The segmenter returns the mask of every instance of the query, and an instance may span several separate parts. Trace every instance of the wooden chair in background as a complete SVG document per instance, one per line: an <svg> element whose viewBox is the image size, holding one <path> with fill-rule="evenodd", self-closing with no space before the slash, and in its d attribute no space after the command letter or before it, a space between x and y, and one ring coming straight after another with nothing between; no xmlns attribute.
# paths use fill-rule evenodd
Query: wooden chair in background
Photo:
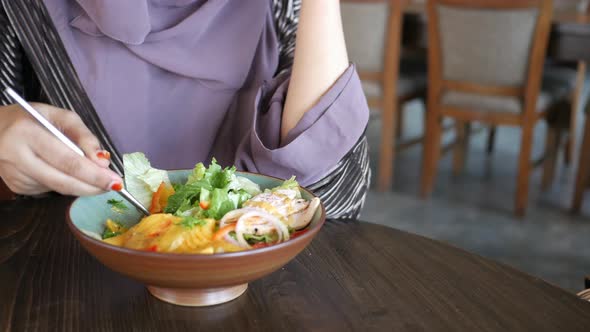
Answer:
<svg viewBox="0 0 590 332"><path fill-rule="evenodd" d="M583 92L585 85L586 66L584 62L574 63L555 63L549 60L544 69L544 74L547 79L544 80L546 90L553 89L560 95L569 94L567 103L561 111L550 114L547 120L550 127L546 136L546 150L542 161L544 169L541 186L543 190L548 189L553 182L561 150L563 150L564 160L564 165L569 165L575 153L578 121L578 113L580 108L584 102L584 96Z"/></svg>
<svg viewBox="0 0 590 332"><path fill-rule="evenodd" d="M566 85L571 85L570 104L571 108L569 113L562 114L554 125L559 129L547 135L547 144L550 146L546 156L545 165L546 170L544 173L542 183L542 188L547 189L552 184L560 147L564 146L564 162L568 166L575 155L578 123L578 114L585 101L583 92L585 85L587 67L585 61L579 61L576 63L566 63L554 61L550 59L546 62L545 73L552 76L554 82L560 82L561 89ZM562 0L553 0L555 14L579 12L590 13L590 7L583 8L582 1Z"/></svg>
<svg viewBox="0 0 590 332"><path fill-rule="evenodd" d="M569 106L569 92L553 88L546 90L540 88L555 85L544 82L543 70L552 14L552 1L547 0L432 0L428 2L429 76L427 133L424 152L420 193L423 198L429 196L433 189L440 154L441 122L444 117L452 118L462 127L476 121L491 126L507 125L520 127L522 131L515 204L516 215L523 215L527 204L534 127L538 120L544 119L550 112ZM468 144L462 144L456 152L464 155Z"/></svg>
<svg viewBox="0 0 590 332"><path fill-rule="evenodd" d="M382 122L381 139L379 151L378 180L378 190L383 191L387 190L391 187L393 174L393 165L396 146L396 139L401 133L403 118L403 104L417 98L425 99L426 89L426 64L418 59L401 57L401 42L403 19L403 7L407 2L403 0L343 0L341 6L344 32L350 60L355 62L367 97L370 108L380 110ZM419 143L423 140L419 138L405 143L404 147L410 146L410 143Z"/></svg>
<svg viewBox="0 0 590 332"><path fill-rule="evenodd" d="M578 112L584 101L584 89L587 69L586 62L580 61L576 64L576 85L571 97L572 99L572 106L569 127L569 138L567 142L565 162L569 164L573 158L576 148L577 126Z"/></svg>
<svg viewBox="0 0 590 332"><path fill-rule="evenodd" d="M583 104L583 92L585 83L587 67L586 63L584 61L580 61L568 67L576 69L576 76L577 74L575 88L571 96L572 100L571 104L572 108L570 113L568 129L569 129L569 136L566 143L565 156L565 163L569 164L573 158L576 149L577 125L578 113ZM555 0L554 5L556 11L585 13L586 15L590 14L590 7L588 1ZM543 187L547 188L550 184L552 177L547 177L544 181ZM557 71L564 70L563 65L558 65Z"/></svg>
<svg viewBox="0 0 590 332"><path fill-rule="evenodd" d="M553 182L555 171L557 168L560 152L563 152L565 165L569 165L575 154L578 123L578 114L585 101L583 92L585 85L587 67L585 61L580 61L576 63L568 62L559 62L551 59L547 59L544 69L544 75L552 78L549 80L544 80L552 82L554 88L571 90L570 99L571 110L558 115L554 115L554 119L550 119L553 129L546 134L546 145L547 149L542 161L544 169L542 180L542 189L547 190ZM567 13L590 13L590 6L583 8L582 1L562 0L553 0L554 14ZM488 142L488 152L491 153L494 145L495 129L493 127Z"/></svg>
<svg viewBox="0 0 590 332"><path fill-rule="evenodd" d="M582 203L585 191L590 185L590 119L587 117L590 112L590 104L586 109L586 115L582 143L580 149L577 172L575 180L575 186L572 207L572 212L579 213Z"/></svg>

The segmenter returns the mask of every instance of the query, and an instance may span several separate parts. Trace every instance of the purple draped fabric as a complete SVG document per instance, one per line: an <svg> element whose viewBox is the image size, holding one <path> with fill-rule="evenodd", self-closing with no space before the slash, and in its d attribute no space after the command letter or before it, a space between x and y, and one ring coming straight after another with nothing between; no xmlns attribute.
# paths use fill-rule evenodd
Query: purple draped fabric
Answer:
<svg viewBox="0 0 590 332"><path fill-rule="evenodd" d="M368 120L368 109L358 76L352 65L347 70L289 134L286 140L280 143L281 116L289 80L288 74L274 77L278 64L278 42L273 20L271 0L45 0L46 5L80 79L105 127L121 153L143 151L155 167L168 169L191 168L199 161L208 162L213 156L224 165L235 164L241 169L282 177L296 175L302 184L309 184L320 179L345 155L361 136Z"/></svg>

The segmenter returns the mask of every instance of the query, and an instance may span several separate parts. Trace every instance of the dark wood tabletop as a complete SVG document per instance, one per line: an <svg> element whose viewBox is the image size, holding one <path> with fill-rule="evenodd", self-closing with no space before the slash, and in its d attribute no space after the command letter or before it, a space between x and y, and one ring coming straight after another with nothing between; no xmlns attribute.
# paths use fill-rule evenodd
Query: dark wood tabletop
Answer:
<svg viewBox="0 0 590 332"><path fill-rule="evenodd" d="M285 267L266 277L251 284L245 294L230 303L204 308L179 307L162 302L151 296L142 285L107 269L84 251L66 227L65 210L71 199L60 197L0 203L0 331L176 331L180 330L227 331L247 330L262 331L510 331L590 331L590 304L559 288L508 267L427 238L364 222L327 222L311 245Z"/></svg>

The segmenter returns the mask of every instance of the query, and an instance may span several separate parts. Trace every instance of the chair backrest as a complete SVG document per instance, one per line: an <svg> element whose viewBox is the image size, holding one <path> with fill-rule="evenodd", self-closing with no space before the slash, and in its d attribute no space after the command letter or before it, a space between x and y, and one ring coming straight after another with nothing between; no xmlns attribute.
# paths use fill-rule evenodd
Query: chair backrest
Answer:
<svg viewBox="0 0 590 332"><path fill-rule="evenodd" d="M552 11L552 0L428 0L429 38L429 90L436 101L443 92L450 91L508 97L520 97L524 102L525 112L534 112L537 96L539 92L544 59L550 27Z"/></svg>
<svg viewBox="0 0 590 332"><path fill-rule="evenodd" d="M368 2L356 0L347 0L341 2L341 10L344 34L346 39L347 50L350 60L354 62L360 70L371 71L383 71L384 57L389 15L389 2L385 0Z"/></svg>
<svg viewBox="0 0 590 332"><path fill-rule="evenodd" d="M578 10L583 9L585 4L587 7L588 3L584 4L584 2L588 2L588 0L554 0L554 9L557 11L578 12Z"/></svg>
<svg viewBox="0 0 590 332"><path fill-rule="evenodd" d="M343 26L349 58L357 64L361 79L365 81L376 81L382 83L382 98L385 103L393 103L396 97L401 45L401 34L403 19L403 8L408 0L341 0L341 7Z"/></svg>

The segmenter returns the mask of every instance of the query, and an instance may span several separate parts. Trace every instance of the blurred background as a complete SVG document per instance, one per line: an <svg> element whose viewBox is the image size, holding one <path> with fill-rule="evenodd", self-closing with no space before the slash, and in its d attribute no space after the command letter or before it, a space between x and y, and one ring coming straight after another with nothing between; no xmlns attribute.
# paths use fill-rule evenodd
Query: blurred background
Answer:
<svg viewBox="0 0 590 332"><path fill-rule="evenodd" d="M590 14L587 0L540 1L534 6L518 5L524 1L411 1L343 0L341 4L346 41L350 59L357 67L372 111L368 131L371 148L372 186L360 219L387 225L433 238L507 264L574 292L584 289L584 276L590 275L590 196L584 194L589 183L590 139L584 140L589 77L586 64L590 57Z"/></svg>

